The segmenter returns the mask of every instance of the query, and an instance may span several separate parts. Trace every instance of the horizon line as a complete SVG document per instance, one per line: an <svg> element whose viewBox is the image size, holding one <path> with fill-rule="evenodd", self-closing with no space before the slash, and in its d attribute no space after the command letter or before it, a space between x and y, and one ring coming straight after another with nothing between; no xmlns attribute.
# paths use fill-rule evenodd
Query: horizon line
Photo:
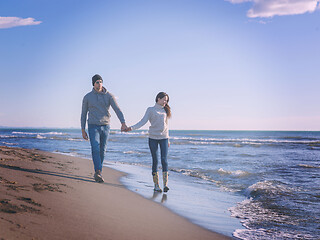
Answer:
<svg viewBox="0 0 320 240"><path fill-rule="evenodd" d="M248 129L169 129L169 131L266 131L270 132L274 131L283 132L320 132L320 130L276 130L251 129L252 130ZM0 126L0 129L77 129L81 132L81 128L75 127L16 127L4 126ZM148 131L148 129L140 129L138 130L133 130L136 131ZM113 128L109 130L119 130L121 129Z"/></svg>

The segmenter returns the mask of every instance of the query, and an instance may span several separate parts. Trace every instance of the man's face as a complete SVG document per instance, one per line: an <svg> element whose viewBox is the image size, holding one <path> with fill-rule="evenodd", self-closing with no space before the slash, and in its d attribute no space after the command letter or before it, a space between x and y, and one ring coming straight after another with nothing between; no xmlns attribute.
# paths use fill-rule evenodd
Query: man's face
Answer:
<svg viewBox="0 0 320 240"><path fill-rule="evenodd" d="M103 81L101 80L97 80L94 84L94 89L98 92L102 91Z"/></svg>

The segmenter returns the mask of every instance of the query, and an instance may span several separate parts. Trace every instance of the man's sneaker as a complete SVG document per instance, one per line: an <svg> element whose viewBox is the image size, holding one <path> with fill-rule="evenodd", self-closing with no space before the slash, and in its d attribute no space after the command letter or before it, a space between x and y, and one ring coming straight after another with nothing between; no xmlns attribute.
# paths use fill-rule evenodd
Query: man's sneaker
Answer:
<svg viewBox="0 0 320 240"><path fill-rule="evenodd" d="M168 192L169 190L169 189L166 185L164 188L164 192Z"/></svg>
<svg viewBox="0 0 320 240"><path fill-rule="evenodd" d="M101 175L101 172L98 170L97 170L94 175L94 178L96 182L100 183L104 182L104 180Z"/></svg>

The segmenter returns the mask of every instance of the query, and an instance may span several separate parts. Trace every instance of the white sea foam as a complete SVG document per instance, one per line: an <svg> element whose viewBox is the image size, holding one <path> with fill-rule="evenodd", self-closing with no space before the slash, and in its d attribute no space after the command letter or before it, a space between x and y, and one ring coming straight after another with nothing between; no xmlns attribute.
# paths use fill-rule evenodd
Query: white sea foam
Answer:
<svg viewBox="0 0 320 240"><path fill-rule="evenodd" d="M237 229L233 234L234 237L244 240L253 240L270 239L293 240L291 239L300 240L317 240L319 239L309 234L302 234L301 232L293 231L287 232L279 230L269 229L265 229L261 228L259 229Z"/></svg>
<svg viewBox="0 0 320 240"><path fill-rule="evenodd" d="M3 144L8 145L19 145L16 143L14 143L2 142Z"/></svg>
<svg viewBox="0 0 320 240"><path fill-rule="evenodd" d="M66 133L58 132L39 132L41 133L37 132L23 132L13 131L12 134L21 135L67 135Z"/></svg>
<svg viewBox="0 0 320 240"><path fill-rule="evenodd" d="M305 164L298 164L298 166L305 168L320 168L320 166L309 165Z"/></svg>
<svg viewBox="0 0 320 240"><path fill-rule="evenodd" d="M258 182L252 185L247 188L247 194L249 195L253 193L263 194L274 195L278 195L289 194L293 192L294 191L299 191L298 189L294 189L287 186L281 183L273 181L261 181L263 182Z"/></svg>
<svg viewBox="0 0 320 240"><path fill-rule="evenodd" d="M12 134L20 135L24 134L22 135L35 135L39 133L27 132L21 132L13 131Z"/></svg>
<svg viewBox="0 0 320 240"><path fill-rule="evenodd" d="M14 138L14 136L6 135L0 135L0 138Z"/></svg>
<svg viewBox="0 0 320 240"><path fill-rule="evenodd" d="M250 175L250 173L242 170L229 171L222 169L224 168L219 168L218 171L220 174L224 174L236 176L241 177Z"/></svg>
<svg viewBox="0 0 320 240"><path fill-rule="evenodd" d="M134 131L128 132L114 131L110 131L110 134L115 135L128 135L143 136L148 135L148 131L136 131L138 132Z"/></svg>
<svg viewBox="0 0 320 240"><path fill-rule="evenodd" d="M129 154L141 154L141 152L135 151L125 151L122 153Z"/></svg>
<svg viewBox="0 0 320 240"><path fill-rule="evenodd" d="M68 135L68 134L61 132L49 132L47 133L42 133L40 134L51 135Z"/></svg>
<svg viewBox="0 0 320 240"><path fill-rule="evenodd" d="M76 152L65 152L55 151L54 153L60 154L63 155L71 156L76 157L81 156Z"/></svg>
<svg viewBox="0 0 320 240"><path fill-rule="evenodd" d="M47 138L39 134L37 134L36 137L38 139L45 139Z"/></svg>
<svg viewBox="0 0 320 240"><path fill-rule="evenodd" d="M68 138L65 140L72 141L78 141L76 142L86 141L84 139L78 138Z"/></svg>
<svg viewBox="0 0 320 240"><path fill-rule="evenodd" d="M198 170L184 169L169 169L172 171L183 174L184 175L198 178L214 183L219 184L222 182L218 181L217 181L211 178L207 175L204 173L199 172Z"/></svg>
<svg viewBox="0 0 320 240"><path fill-rule="evenodd" d="M261 202L253 200L254 199L250 198L245 200L233 207L229 208L232 217L240 218L243 225L247 229L238 229L232 234L236 237L242 239L293 239L316 239L308 234L304 234L293 231L273 228L274 229L267 229L251 227L251 226L255 226L255 223L272 222L276 222L280 224L293 225L299 224L299 222L295 222L291 217L278 212L274 209L270 208L266 208Z"/></svg>
<svg viewBox="0 0 320 240"><path fill-rule="evenodd" d="M201 138L193 137L170 137L171 140L180 141L182 141L182 143L199 144L207 144L228 143L235 143L235 147L241 146L236 144L254 145L271 144L289 144L287 143L296 144L320 144L320 140L304 140L300 139L286 140L280 139L282 140L272 139L263 139L241 138L205 138L199 137Z"/></svg>

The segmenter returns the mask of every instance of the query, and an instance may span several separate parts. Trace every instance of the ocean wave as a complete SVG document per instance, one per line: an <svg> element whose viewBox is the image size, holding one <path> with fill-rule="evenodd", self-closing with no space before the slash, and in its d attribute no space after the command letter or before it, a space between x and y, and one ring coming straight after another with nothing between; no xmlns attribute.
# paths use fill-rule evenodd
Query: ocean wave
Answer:
<svg viewBox="0 0 320 240"><path fill-rule="evenodd" d="M71 141L80 142L85 141L84 139L80 138L73 138L57 137L44 137L40 139L51 140L58 140L67 141Z"/></svg>
<svg viewBox="0 0 320 240"><path fill-rule="evenodd" d="M183 169L169 169L174 172L180 173L187 176L194 177L208 181L213 183L220 184L221 182L213 179L205 173L198 171L200 170Z"/></svg>
<svg viewBox="0 0 320 240"><path fill-rule="evenodd" d="M173 141L169 142L174 145L184 145L188 144L195 145L223 145L226 143L216 142L208 142L192 141ZM171 140L171 138L169 139Z"/></svg>
<svg viewBox="0 0 320 240"><path fill-rule="evenodd" d="M17 145L19 144L15 143L2 142L2 144L8 145L10 146L13 145L11 146Z"/></svg>
<svg viewBox="0 0 320 240"><path fill-rule="evenodd" d="M79 142L86 141L84 139L80 138L68 138L65 140L70 141L75 141Z"/></svg>
<svg viewBox="0 0 320 240"><path fill-rule="evenodd" d="M44 135L37 134L36 137L38 139L46 139L48 137L42 136Z"/></svg>
<svg viewBox="0 0 320 240"><path fill-rule="evenodd" d="M246 199L239 203L235 206L228 209L231 213L231 216L234 217L239 218L244 220L240 221L242 222L244 226L248 228L250 224L258 220L260 221L264 220L265 221L273 221L284 222L289 221L290 217L285 215L274 212L270 209L264 207L262 202L257 201L252 198L248 198L250 199Z"/></svg>
<svg viewBox="0 0 320 240"><path fill-rule="evenodd" d="M242 147L242 145L238 143L233 145L235 147Z"/></svg>
<svg viewBox="0 0 320 240"><path fill-rule="evenodd" d="M129 135L144 136L148 135L148 131L134 131L128 132L114 131L110 131L110 134L113 135Z"/></svg>
<svg viewBox="0 0 320 240"><path fill-rule="evenodd" d="M55 151L53 152L59 154L64 155L76 157L82 156L82 155L76 152L67 152Z"/></svg>
<svg viewBox="0 0 320 240"><path fill-rule="evenodd" d="M126 166L126 165L129 166L137 166L145 168L148 168L149 170L150 166L151 165L142 164L144 163L131 162L115 161L107 161L109 162L105 162L104 165L104 166L108 166L109 164L112 165L116 165L120 164Z"/></svg>
<svg viewBox="0 0 320 240"><path fill-rule="evenodd" d="M68 135L67 133L59 132L23 132L13 131L12 134L21 135Z"/></svg>
<svg viewBox="0 0 320 240"><path fill-rule="evenodd" d="M251 173L245 171L239 170L231 171L227 171L221 168L219 170L215 170L193 169L178 169L170 168L171 171L179 173L188 176L200 179L206 181L210 183L214 183L217 187L219 187L221 191L226 192L239 192L243 188L239 182L232 179L230 181L230 177L233 178L237 179L247 177L251 175Z"/></svg>
<svg viewBox="0 0 320 240"><path fill-rule="evenodd" d="M251 175L251 173L244 171L240 170L230 171L224 170L223 168L219 168L221 169L218 169L218 173L221 174L230 175L240 177Z"/></svg>
<svg viewBox="0 0 320 240"><path fill-rule="evenodd" d="M319 141L318 138L310 137L294 136L286 136L288 137L284 137L282 138L287 139L302 140L307 140L309 141L312 140L310 141L317 140Z"/></svg>
<svg viewBox="0 0 320 240"><path fill-rule="evenodd" d="M241 219L241 222L245 229L236 229L232 236L246 240L257 239L306 239L313 240L317 238L306 232L299 231L293 230L280 228L276 227L280 225L295 226L299 224L299 220L295 219L288 215L286 215L280 210L264 204L251 198L242 201L235 206L228 209L231 212L231 216Z"/></svg>
<svg viewBox="0 0 320 240"><path fill-rule="evenodd" d="M240 154L237 156L244 157L251 157L249 158L253 157L256 157L256 155L246 154Z"/></svg>
<svg viewBox="0 0 320 240"><path fill-rule="evenodd" d="M125 151L122 153L127 154L139 154L137 155L147 154L145 152L133 151Z"/></svg>
<svg viewBox="0 0 320 240"><path fill-rule="evenodd" d="M319 150L320 146L320 141L318 142L310 143L307 145L311 147L311 149L315 150Z"/></svg>
<svg viewBox="0 0 320 240"><path fill-rule="evenodd" d="M275 181L270 181L264 180L266 181L258 182L250 186L246 189L246 194L247 192L248 196L255 197L261 197L266 196L270 197L271 196L288 195L295 191L300 191L297 189L295 189L285 185L285 184Z"/></svg>
<svg viewBox="0 0 320 240"><path fill-rule="evenodd" d="M217 144L217 143L221 144L230 143L239 144L252 145L273 144L320 144L320 143L319 139L307 139L305 138L289 140L283 139L265 139L243 138L206 138L186 137L170 137L170 139L174 141L172 142L176 144L182 143L187 144ZM239 145L234 145L237 146Z"/></svg>
<svg viewBox="0 0 320 240"><path fill-rule="evenodd" d="M5 135L0 135L0 138L13 138L15 136Z"/></svg>
<svg viewBox="0 0 320 240"><path fill-rule="evenodd" d="M298 164L299 167L308 168L320 168L320 166L309 165L305 164Z"/></svg>
<svg viewBox="0 0 320 240"><path fill-rule="evenodd" d="M246 240L250 240L271 239L275 239L290 240L294 239L299 240L318 240L318 238L317 237L307 233L303 233L296 231L278 231L271 229L265 229L261 228L259 229L237 229L233 234L233 236L239 239Z"/></svg>
<svg viewBox="0 0 320 240"><path fill-rule="evenodd" d="M30 139L49 140L53 140L72 141L76 141L78 142L83 141L85 140L79 137L73 137L75 138L70 137L68 138L69 134L59 133L56 135L54 135L58 132L42 133L34 133L22 134L23 132L15 132L14 131L15 135L0 135L0 138L6 139L4 138L21 139Z"/></svg>

